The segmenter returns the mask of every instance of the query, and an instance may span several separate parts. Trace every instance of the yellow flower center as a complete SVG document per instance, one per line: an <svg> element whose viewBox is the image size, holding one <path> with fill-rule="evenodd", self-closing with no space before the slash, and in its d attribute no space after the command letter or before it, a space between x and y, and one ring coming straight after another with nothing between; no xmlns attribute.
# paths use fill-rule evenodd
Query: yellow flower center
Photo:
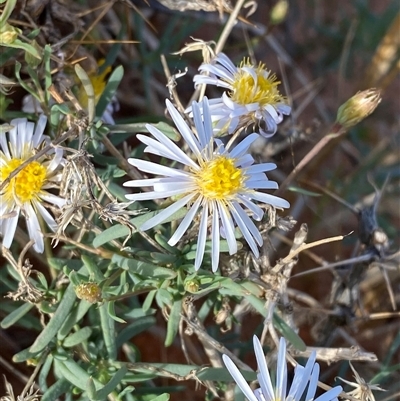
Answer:
<svg viewBox="0 0 400 401"><path fill-rule="evenodd" d="M5 195L6 199L10 199L15 195L22 203L30 201L36 197L41 190L45 182L46 178L47 169L37 161L34 161L21 170L10 182L5 189ZM17 168L25 161L21 159L12 159L4 166L0 167L0 182L2 182Z"/></svg>
<svg viewBox="0 0 400 401"><path fill-rule="evenodd" d="M278 87L281 82L277 80L276 75L270 73L265 69L265 65L260 63L256 69L247 61L243 60L240 66L241 68L246 67L253 69L256 76L256 80L247 72L241 69L234 75L233 90L229 95L234 102L243 105L254 103L258 103L262 106L269 104L276 104L284 101L284 97L279 92Z"/></svg>
<svg viewBox="0 0 400 401"><path fill-rule="evenodd" d="M219 157L205 164L200 171L196 173L196 181L200 189L202 195L209 200L225 200L231 196L239 192L243 187L244 176L241 170L234 166L234 160L220 155Z"/></svg>

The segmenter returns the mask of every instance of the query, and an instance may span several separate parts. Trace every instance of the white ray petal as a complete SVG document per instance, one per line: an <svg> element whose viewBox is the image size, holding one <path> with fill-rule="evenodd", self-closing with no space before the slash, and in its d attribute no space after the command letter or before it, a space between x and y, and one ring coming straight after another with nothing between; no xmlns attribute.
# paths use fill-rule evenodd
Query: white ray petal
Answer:
<svg viewBox="0 0 400 401"><path fill-rule="evenodd" d="M168 244L172 246L176 245L176 243L180 240L184 233L185 233L192 222L194 217L198 210L202 200L202 196L199 196L196 200L195 202L190 208L188 212L184 218L171 238L169 239Z"/></svg>
<svg viewBox="0 0 400 401"><path fill-rule="evenodd" d="M212 220L211 233L212 241L211 245L212 249L211 251L212 259L212 270L213 272L217 271L219 263L220 253L220 225L218 209L214 201L212 207Z"/></svg>
<svg viewBox="0 0 400 401"><path fill-rule="evenodd" d="M265 397L269 398L269 400L274 400L274 391L271 380L267 364L265 358L263 350L260 342L257 336L253 336L253 344L258 367L260 374L258 375L258 379L263 393Z"/></svg>
<svg viewBox="0 0 400 401"><path fill-rule="evenodd" d="M195 261L194 267L196 271L200 268L203 260L207 235L207 226L209 207L208 203L205 203L202 210L199 228L197 246Z"/></svg>
<svg viewBox="0 0 400 401"><path fill-rule="evenodd" d="M35 242L33 246L34 250L39 253L43 253L44 249L44 245L43 236L38 219L34 210L30 203L24 203L24 208L26 215L26 220L29 236L31 240L32 238Z"/></svg>
<svg viewBox="0 0 400 401"><path fill-rule="evenodd" d="M224 354L222 357L224 363L229 372L243 393L248 399L250 401L258 401L252 390L238 369L232 361L228 356Z"/></svg>
<svg viewBox="0 0 400 401"><path fill-rule="evenodd" d="M186 205L196 194L189 194L179 200L166 208L143 224L140 228L141 231L145 231L161 223L176 212Z"/></svg>

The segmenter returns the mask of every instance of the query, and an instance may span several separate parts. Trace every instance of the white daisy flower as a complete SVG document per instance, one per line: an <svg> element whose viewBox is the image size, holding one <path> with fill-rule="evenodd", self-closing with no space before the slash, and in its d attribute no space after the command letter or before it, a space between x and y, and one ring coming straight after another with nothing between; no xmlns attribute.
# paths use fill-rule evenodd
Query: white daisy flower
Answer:
<svg viewBox="0 0 400 401"><path fill-rule="evenodd" d="M286 342L284 338L280 339L278 354L276 377L276 383L275 387L273 386L261 344L258 338L254 335L253 342L259 372L257 377L260 387L255 390L252 390L238 369L232 361L226 354L222 356L225 365L240 389L249 401L300 401L308 384L305 401L338 401L337 397L342 391L342 386L336 386L315 399L315 394L318 382L319 372L319 364L315 362L316 356L315 351L310 357L304 367L299 365L296 366L293 380L288 393L287 390Z"/></svg>
<svg viewBox="0 0 400 401"><path fill-rule="evenodd" d="M226 150L220 141L215 141L207 98L205 98L201 106L194 101L192 106L197 137L191 130L170 101L166 100L168 110L176 126L191 150L189 155L156 128L150 125L145 126L155 139L142 135L137 135L138 139L147 145L145 151L183 164L186 168L180 169L163 166L152 162L136 159L128 159L130 164L147 173L162 176L158 178L128 181L124 186L141 187L148 186L153 187L153 191L139 194L125 195L128 199L137 201L173 197L178 197L177 201L141 226L140 230L147 230L161 223L178 210L187 205L189 210L176 231L168 242L172 247L179 241L200 210L200 220L195 263L195 270L199 269L203 259L207 236L208 218L211 217L212 259L212 270L217 271L220 251L220 236L226 238L231 256L237 252L237 245L235 237L235 224L239 228L256 257L260 256L258 248L263 242L261 234L244 209L248 209L254 220L260 221L264 213L262 208L254 203L254 200L282 208L290 207L286 200L255 190L258 189L278 189L278 184L268 179L264 172L274 170L277 166L272 163L253 165L254 159L247 152L250 146L257 138L258 134L249 135L231 151ZM205 112L202 117L200 108Z"/></svg>
<svg viewBox="0 0 400 401"><path fill-rule="evenodd" d="M35 240L34 249L41 254L44 250L44 244L42 231L38 217L40 215L52 231L56 231L57 225L54 219L46 209L44 203L53 204L61 208L64 204L65 200L48 192L47 189L53 188L61 180L61 175L56 172L63 159L63 149L55 149L50 151L45 155L30 163L17 174L5 187L0 195L0 233L3 238L3 246L9 248L13 240L18 220L21 213L25 217L30 238ZM43 134L48 119L42 115L39 119L37 125L24 118L15 119L10 122L13 127L9 132L8 139L5 132L0 132L0 185L4 182L13 171L34 155L36 151L50 143L50 138Z"/></svg>
<svg viewBox="0 0 400 401"><path fill-rule="evenodd" d="M227 130L230 135L238 128L247 127L254 124L259 127L260 134L265 137L271 137L277 130L277 126L283 119L283 115L290 115L291 109L285 98L280 94L278 87L280 83L275 75L265 68L265 65L261 63L257 66L250 63L249 59L244 59L237 68L224 53L218 53L210 63L204 63L199 67L199 71L207 73L207 75L195 75L194 80L196 86L202 84L215 85L227 89L220 98L209 100L211 114L216 130ZM187 111L191 111L190 107Z"/></svg>

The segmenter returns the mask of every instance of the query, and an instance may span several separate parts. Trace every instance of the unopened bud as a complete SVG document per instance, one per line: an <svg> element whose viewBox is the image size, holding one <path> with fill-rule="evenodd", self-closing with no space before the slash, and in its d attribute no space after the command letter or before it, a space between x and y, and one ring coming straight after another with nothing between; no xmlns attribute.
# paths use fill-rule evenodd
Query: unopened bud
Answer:
<svg viewBox="0 0 400 401"><path fill-rule="evenodd" d="M100 287L95 283L82 283L75 287L75 292L78 298L81 299L85 300L91 303L95 303L99 302L102 298L101 291Z"/></svg>
<svg viewBox="0 0 400 401"><path fill-rule="evenodd" d="M279 0L273 7L270 14L270 20L271 24L276 25L282 23L286 18L288 11L289 5L288 0Z"/></svg>
<svg viewBox="0 0 400 401"><path fill-rule="evenodd" d="M23 32L19 29L14 27L7 23L2 27L2 28L0 32L0 44L4 45L11 44L16 40L18 36L18 35Z"/></svg>
<svg viewBox="0 0 400 401"><path fill-rule="evenodd" d="M199 289L199 281L196 279L190 279L186 281L184 286L186 291L194 294L195 292L196 294Z"/></svg>
<svg viewBox="0 0 400 401"><path fill-rule="evenodd" d="M337 115L337 121L341 126L345 128L349 128L359 123L374 111L380 102L381 98L380 91L377 89L372 88L364 91L359 92L348 100L341 106L339 107Z"/></svg>

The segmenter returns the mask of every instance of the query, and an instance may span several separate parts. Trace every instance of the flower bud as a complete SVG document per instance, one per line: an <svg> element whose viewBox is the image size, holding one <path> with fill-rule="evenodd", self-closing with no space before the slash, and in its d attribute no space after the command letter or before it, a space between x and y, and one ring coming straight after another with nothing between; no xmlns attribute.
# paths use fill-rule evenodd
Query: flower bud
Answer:
<svg viewBox="0 0 400 401"><path fill-rule="evenodd" d="M359 123L374 111L380 102L381 98L380 91L377 89L372 88L367 90L361 91L352 97L339 107L337 115L337 121L341 126L345 128L349 128Z"/></svg>
<svg viewBox="0 0 400 401"><path fill-rule="evenodd" d="M82 283L75 287L75 292L78 298L81 299L85 300L91 303L95 303L99 302L102 298L101 291L100 287L95 283L91 282L93 283Z"/></svg>
<svg viewBox="0 0 400 401"><path fill-rule="evenodd" d="M4 45L11 44L16 40L18 36L22 31L19 29L14 27L7 23L2 27L2 28L0 32L0 44Z"/></svg>
<svg viewBox="0 0 400 401"><path fill-rule="evenodd" d="M199 289L199 281L196 279L190 279L186 281L184 285L186 291L192 293L196 293Z"/></svg>

